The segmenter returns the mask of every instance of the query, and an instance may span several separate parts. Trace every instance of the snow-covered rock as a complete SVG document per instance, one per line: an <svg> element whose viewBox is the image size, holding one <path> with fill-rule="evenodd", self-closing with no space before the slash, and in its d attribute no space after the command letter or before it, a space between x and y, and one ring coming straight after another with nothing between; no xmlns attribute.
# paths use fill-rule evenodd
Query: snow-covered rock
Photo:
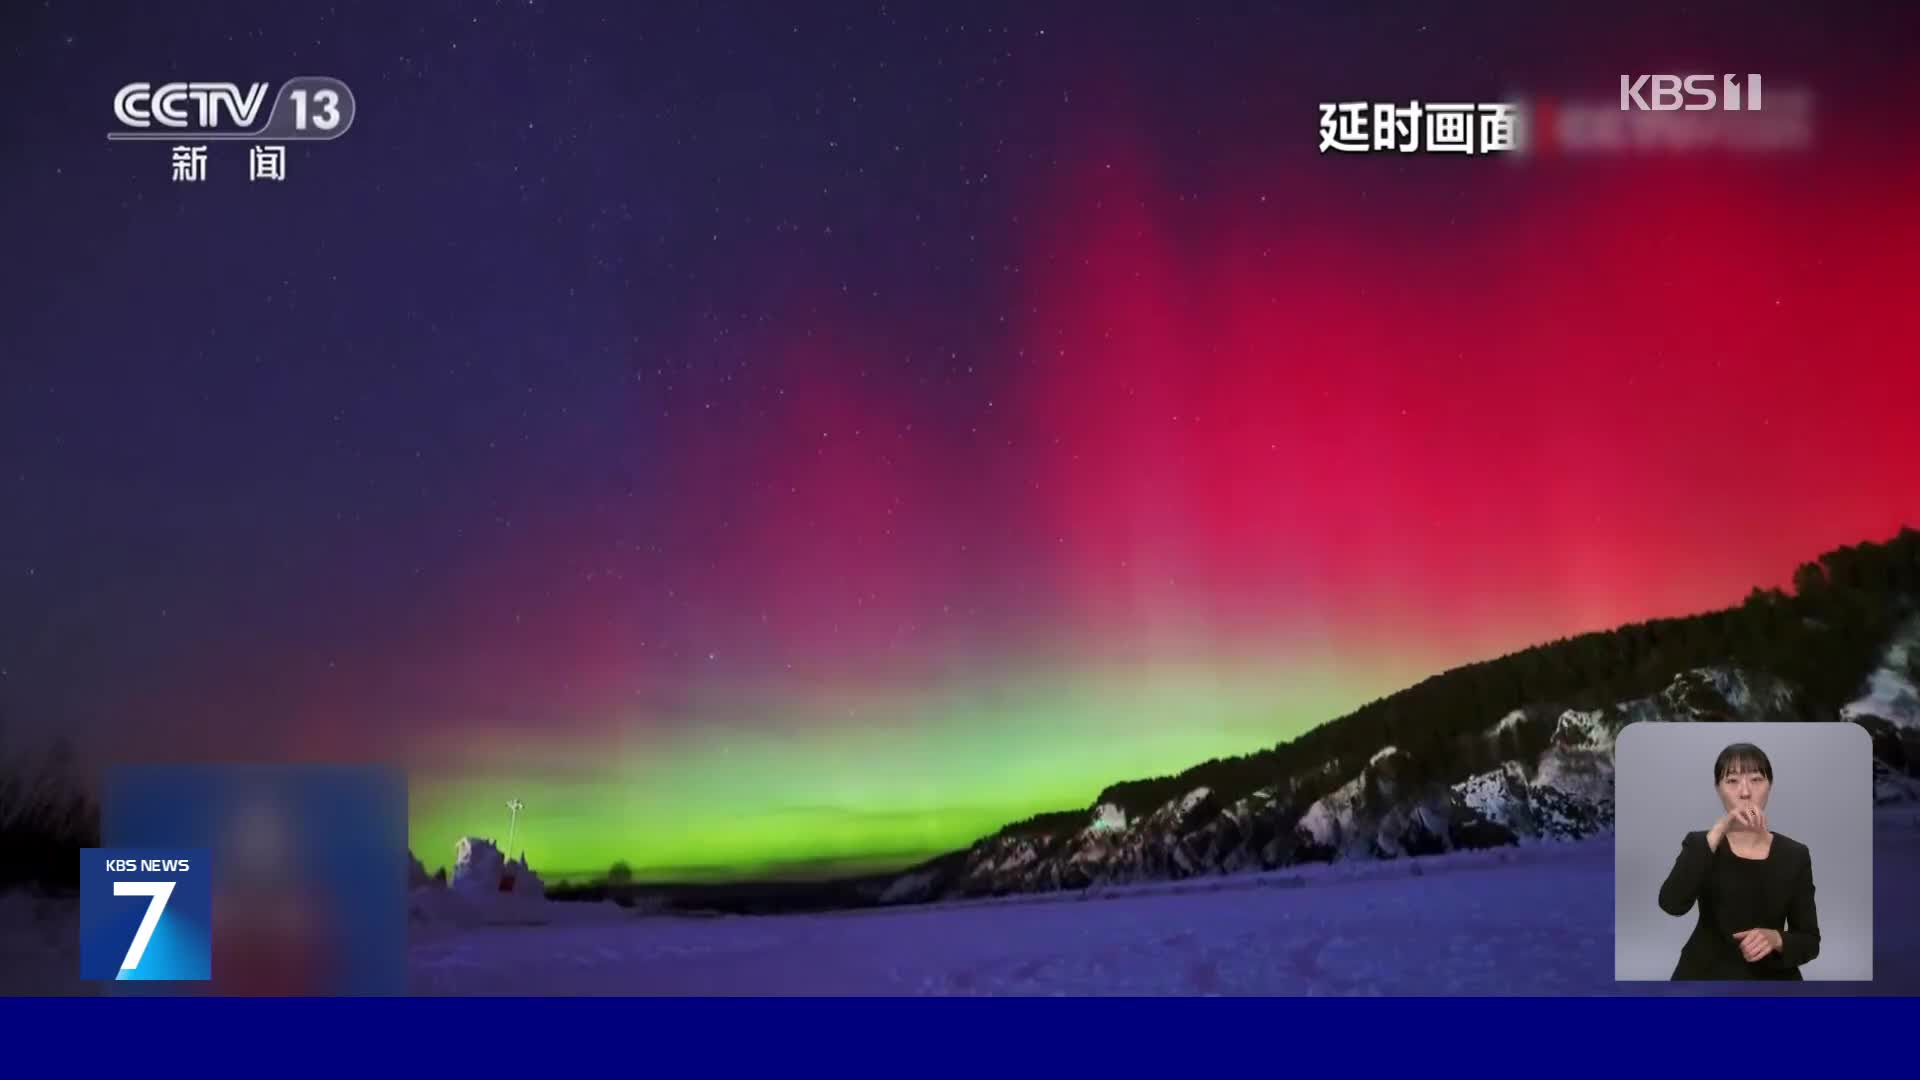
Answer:
<svg viewBox="0 0 1920 1080"><path fill-rule="evenodd" d="M910 903L927 899L932 895L937 875L931 871L922 871L903 875L890 883L880 896L879 903L884 904Z"/></svg>
<svg viewBox="0 0 1920 1080"><path fill-rule="evenodd" d="M1123 808L1111 803L1102 803L1096 807L1093 813L1093 820L1087 828L1091 831L1115 831L1124 830L1127 826L1127 816Z"/></svg>
<svg viewBox="0 0 1920 1080"><path fill-rule="evenodd" d="M1179 814L1183 817L1190 814L1208 798L1211 793L1209 788L1203 786L1190 791L1180 802Z"/></svg>
<svg viewBox="0 0 1920 1080"><path fill-rule="evenodd" d="M1585 711L1569 709L1560 714L1552 741L1557 746L1561 746L1600 750L1611 750L1616 732L1605 722L1605 710L1589 710Z"/></svg>
<svg viewBox="0 0 1920 1080"><path fill-rule="evenodd" d="M1841 709L1842 719L1857 720L1863 717L1879 717L1899 727L1920 731L1920 689L1913 680L1914 659L1920 656L1920 616L1914 616L1901 627L1885 651L1880 666L1869 674L1858 698Z"/></svg>
<svg viewBox="0 0 1920 1080"><path fill-rule="evenodd" d="M1796 700L1791 688L1783 681L1770 675L1725 665L1696 668L1678 674L1660 695L1669 719L1690 720L1743 720L1766 721L1799 719Z"/></svg>
<svg viewBox="0 0 1920 1080"><path fill-rule="evenodd" d="M1529 821L1524 812L1529 802L1529 782L1519 762L1508 761L1496 769L1475 775L1452 786L1452 794L1463 806L1487 820L1515 829L1524 829Z"/></svg>

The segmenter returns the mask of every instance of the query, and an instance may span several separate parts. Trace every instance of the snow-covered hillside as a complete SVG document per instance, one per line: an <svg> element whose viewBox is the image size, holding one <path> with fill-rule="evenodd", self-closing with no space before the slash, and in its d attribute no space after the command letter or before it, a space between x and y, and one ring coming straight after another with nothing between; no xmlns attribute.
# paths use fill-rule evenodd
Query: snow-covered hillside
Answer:
<svg viewBox="0 0 1920 1080"><path fill-rule="evenodd" d="M1364 759L1329 759L1308 775L1284 778L1232 801L1199 784L1148 813L1131 814L1113 802L1096 805L1075 826L1014 830L983 839L969 849L901 875L884 894L889 904L1077 888L1098 884L1268 870L1328 860L1385 858L1579 839L1612 831L1614 816L1614 745L1619 732L1630 722L1771 721L1803 719L1803 710L1790 686L1770 674L1722 665L1684 670L1658 693L1587 711L1538 705L1491 718L1481 737L1480 772L1448 762L1423 761L1397 745L1380 746ZM1920 798L1920 723L1910 735L1876 733L1877 798L1884 803ZM1920 628L1918 620L1894 646L1865 699L1897 709L1912 703L1895 676ZM1851 717L1874 731L1891 725L1863 715ZM1521 754L1517 746L1545 748Z"/></svg>

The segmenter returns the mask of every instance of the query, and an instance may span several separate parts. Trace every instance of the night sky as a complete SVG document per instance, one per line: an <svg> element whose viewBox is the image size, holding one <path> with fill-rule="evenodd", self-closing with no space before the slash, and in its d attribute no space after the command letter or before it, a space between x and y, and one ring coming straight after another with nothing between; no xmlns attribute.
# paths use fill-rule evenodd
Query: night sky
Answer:
<svg viewBox="0 0 1920 1080"><path fill-rule="evenodd" d="M1267 746L1443 668L1565 634L1728 605L1822 551L1920 523L1920 371L1914 335L1919 17L1911 6L1697 7L1574 18L1542 5L1378 8L1281 4L1262 14L1095 14L1101 6L532 4L4 5L0 29L0 733L16 746L64 733L91 764L156 758L398 760L411 769L414 849L439 866L460 834L504 834L508 796L526 800L525 845L537 869L716 876L909 863L1034 812L1085 805L1103 785ZM1644 71L1764 72L1769 90L1812 88L1816 145L1776 154L1321 155L1318 101L1616 99L1619 73ZM213 144L205 184L172 183L166 143L108 143L114 91L131 80L281 81L302 73L346 80L360 115L338 142L290 145L285 183L248 183L242 144Z"/></svg>

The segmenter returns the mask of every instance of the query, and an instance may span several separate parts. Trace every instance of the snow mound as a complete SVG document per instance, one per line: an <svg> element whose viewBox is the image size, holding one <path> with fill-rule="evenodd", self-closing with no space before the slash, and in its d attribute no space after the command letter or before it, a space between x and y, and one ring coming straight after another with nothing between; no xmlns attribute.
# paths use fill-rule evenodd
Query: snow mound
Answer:
<svg viewBox="0 0 1920 1080"><path fill-rule="evenodd" d="M506 896L543 900L545 895L544 883L530 868L524 855L517 861L507 861L491 841L483 838L464 837L456 845L456 855L451 884L453 890L463 895Z"/></svg>
<svg viewBox="0 0 1920 1080"><path fill-rule="evenodd" d="M550 921L556 905L547 902L543 883L524 858L507 862L490 840L468 836L456 843L456 856L450 883L442 876L427 877L418 859L409 856L410 875L409 918L414 923L432 926L537 925Z"/></svg>

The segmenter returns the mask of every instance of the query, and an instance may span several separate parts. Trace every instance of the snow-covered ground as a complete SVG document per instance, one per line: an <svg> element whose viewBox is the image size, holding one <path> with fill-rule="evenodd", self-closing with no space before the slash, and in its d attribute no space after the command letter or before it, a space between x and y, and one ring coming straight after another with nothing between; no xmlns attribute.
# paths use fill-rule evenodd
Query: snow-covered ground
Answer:
<svg viewBox="0 0 1920 1080"><path fill-rule="evenodd" d="M411 989L420 994L982 995L1127 994L1692 994L1729 992L1729 984L1614 983L1611 837L1407 860L1369 862L972 902L817 915L688 917L638 913L609 905L546 904L526 917L544 925L462 925L466 920L416 922L409 958ZM1750 993L1920 993L1920 925L1904 917L1920 897L1920 806L1877 810L1875 828L1875 982L1733 986ZM0 993L90 993L98 987L77 981L77 910L15 895L0 899Z"/></svg>
<svg viewBox="0 0 1920 1080"><path fill-rule="evenodd" d="M422 994L1028 994L1724 994L1728 987L1614 982L1612 844L1602 838L1582 842L1109 889L1098 894L1069 893L861 912L771 917L634 916L604 908L563 925L442 931L415 940L410 957L413 990ZM1920 993L1920 929L1892 913L1912 910L1920 887L1920 812L1909 806L1878 812L1875 839L1876 980L1872 985L1811 982L1783 988L1796 993Z"/></svg>
<svg viewBox="0 0 1920 1080"><path fill-rule="evenodd" d="M70 995L95 993L95 985L78 980L78 942L79 922L77 901L41 899L19 891L0 892L0 995Z"/></svg>

